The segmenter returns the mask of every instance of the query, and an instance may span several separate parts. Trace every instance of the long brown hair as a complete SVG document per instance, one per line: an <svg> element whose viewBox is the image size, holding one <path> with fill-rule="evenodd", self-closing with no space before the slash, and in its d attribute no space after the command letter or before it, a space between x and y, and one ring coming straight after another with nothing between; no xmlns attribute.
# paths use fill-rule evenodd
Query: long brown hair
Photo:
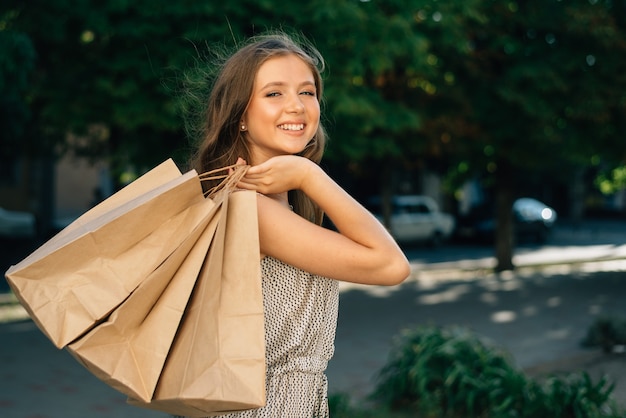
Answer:
<svg viewBox="0 0 626 418"><path fill-rule="evenodd" d="M270 58L293 54L302 59L310 68L313 74L318 100L322 103L323 83L321 74L324 69L324 61L319 51L302 38L297 39L281 32L273 32L253 37L220 64L216 73L206 72L198 82L211 83L210 94L204 101L203 109L196 115L196 125L190 127L198 143L197 151L191 159L190 166L200 173L234 164L239 157L251 162L250 152L245 138L240 130L240 122L252 96L255 77L260 66ZM303 193L298 190L289 192L289 199L295 212L315 223L321 224L323 215L320 209ZM317 131L302 152L298 154L319 164L322 158L327 138L321 119ZM205 188L214 186L206 183Z"/></svg>

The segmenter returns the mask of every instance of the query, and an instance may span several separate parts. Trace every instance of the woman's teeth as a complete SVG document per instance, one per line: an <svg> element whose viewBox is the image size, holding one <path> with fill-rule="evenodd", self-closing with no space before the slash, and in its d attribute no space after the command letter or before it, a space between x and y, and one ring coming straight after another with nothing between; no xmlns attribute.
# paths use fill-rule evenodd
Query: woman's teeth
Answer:
<svg viewBox="0 0 626 418"><path fill-rule="evenodd" d="M304 128L304 124L282 124L284 125L279 125L279 128L285 130L294 131L303 130Z"/></svg>

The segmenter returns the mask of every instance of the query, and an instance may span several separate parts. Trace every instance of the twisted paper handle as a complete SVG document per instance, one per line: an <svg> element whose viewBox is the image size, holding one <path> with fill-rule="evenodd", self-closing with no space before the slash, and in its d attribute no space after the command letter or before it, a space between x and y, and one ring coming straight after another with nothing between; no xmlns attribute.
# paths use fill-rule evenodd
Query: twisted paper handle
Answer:
<svg viewBox="0 0 626 418"><path fill-rule="evenodd" d="M212 170L202 173L198 175L200 182L207 181L222 180L219 184L204 192L204 196L208 198L217 198L218 193L222 192L227 194L235 190L237 184L246 173L250 166L248 165L236 164Z"/></svg>

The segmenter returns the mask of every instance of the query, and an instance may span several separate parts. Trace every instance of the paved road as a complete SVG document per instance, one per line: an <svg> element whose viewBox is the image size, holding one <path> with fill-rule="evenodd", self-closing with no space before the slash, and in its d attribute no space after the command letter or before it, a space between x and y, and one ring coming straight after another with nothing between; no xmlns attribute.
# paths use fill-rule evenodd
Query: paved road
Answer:
<svg viewBox="0 0 626 418"><path fill-rule="evenodd" d="M336 343L336 352L328 371L331 392L348 392L361 397L373 389L375 373L383 366L390 349L392 338L404 329L425 324L464 326L491 340L495 344L511 353L516 365L522 368L531 368L547 363L580 356L590 351L580 347L580 342L597 314L611 314L626 318L626 261L587 264L573 271L566 266L555 267L551 270L522 270L513 274L475 276L468 273L451 275L427 272L395 289L343 285Z"/></svg>
<svg viewBox="0 0 626 418"><path fill-rule="evenodd" d="M342 283L339 322L336 341L336 352L328 371L330 391L364 396L374 388L376 373L384 364L395 336L405 329L424 324L465 326L490 340L510 353L518 367L530 369L561 361L566 366L567 360L589 356L589 351L580 347L580 342L597 315L606 314L626 318L626 222L590 222L583 226L558 228L547 245L524 245L515 250L514 262L518 268L514 273L490 274L487 269L496 265L492 247L451 244L436 250L420 247L408 247L406 252L412 262L414 273L412 279L395 288L375 288ZM624 382L616 387L615 393L626 406L626 357L621 357L620 368L605 371L617 381L621 378Z"/></svg>
<svg viewBox="0 0 626 418"><path fill-rule="evenodd" d="M77 363L66 351L57 350L30 321L0 324L0 403L0 417L7 418L148 418L168 417L167 415L132 407L125 404L125 397L98 380Z"/></svg>
<svg viewBox="0 0 626 418"><path fill-rule="evenodd" d="M612 225L609 229L596 228L563 230L559 240L569 237L567 242L557 245L558 241L540 251L520 249L516 256L518 266L549 262L553 267L519 269L514 273L491 275L477 267L493 261L489 253L474 253L465 248L465 259L450 259L453 248L441 252L415 248L413 257L414 276L402 285L391 288L342 285L336 352L328 370L330 393L346 392L357 398L366 394L373 388L373 378L386 359L393 337L405 328L421 324L464 325L491 339L498 345L510 351L518 365L525 368L585 353L578 345L596 314L609 313L626 317L626 306L623 302L626 295L626 250L622 230ZM0 323L0 418L44 418L165 417L161 414L125 405L125 398L92 376L67 353L56 349L30 321ZM623 390L626 383L618 383L617 390Z"/></svg>

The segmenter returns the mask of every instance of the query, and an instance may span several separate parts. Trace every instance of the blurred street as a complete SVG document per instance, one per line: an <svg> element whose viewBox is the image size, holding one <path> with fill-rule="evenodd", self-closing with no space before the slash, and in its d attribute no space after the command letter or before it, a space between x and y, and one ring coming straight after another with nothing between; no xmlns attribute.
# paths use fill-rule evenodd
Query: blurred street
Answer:
<svg viewBox="0 0 626 418"><path fill-rule="evenodd" d="M413 278L397 288L374 288L343 283L335 354L328 371L330 390L364 396L374 388L376 372L384 365L394 337L404 329L420 325L465 326L510 353L516 365L532 374L556 371L572 371L580 364L596 378L606 374L617 384L613 394L626 406L626 355L605 356L597 349L583 349L580 344L596 315L611 315L626 319L626 221L593 221L577 226L558 226L547 245L522 245L515 250L516 271L493 274L485 270L496 265L492 247L486 246L470 246L451 243L440 250L417 246L404 249L414 268Z"/></svg>
<svg viewBox="0 0 626 418"><path fill-rule="evenodd" d="M587 370L596 378L605 373L616 383L614 394L626 409L626 345L610 355L579 343L599 317L626 319L626 144L623 137L626 83L622 58L626 53L626 1L528 2L407 2L362 1L336 2L233 1L222 3L153 0L147 8L130 1L45 1L0 1L0 118L3 130L0 155L0 269L5 272L45 243L41 236L50 236L168 159L182 171L195 166L205 189L222 178L209 169L240 156L256 167L274 156L293 154L314 160L336 183L380 218L411 262L411 276L401 285L390 287L339 284L341 293L335 354L327 370L330 394L344 392L358 404L376 387L375 376L385 364L395 335L418 325L465 326L510 353L514 362L529 375L541 377L550 372ZM57 350L27 314L5 280L0 280L0 418L165 417L160 413L128 406L125 397L90 374L66 350ZM117 217L136 203L155 214L180 201L174 196L154 211L141 202L167 190L176 195L178 180L159 174L140 183L141 197L120 207L116 198L100 207L94 225L112 221L116 242L132 233ZM293 177L315 201L324 193L303 164L269 164L268 177ZM497 266L494 234L536 241L497 249L502 263ZM124 252L137 268L152 265L144 258ZM311 257L305 244L294 242L299 257ZM81 248L63 253L66 260L80 259ZM328 240L316 236L308 242L325 249ZM289 234L298 237L309 232L305 225ZM265 84L280 87L257 95ZM71 293L80 294L85 287L72 285ZM321 255L314 262L335 264ZM103 294L115 290L99 282ZM340 204L344 217L352 218L351 212ZM330 199L327 211L342 200ZM117 198L135 194L130 187ZM245 335L239 326L225 329ZM433 246L406 244L420 240ZM150 223L131 222L141 228Z"/></svg>
<svg viewBox="0 0 626 418"><path fill-rule="evenodd" d="M329 393L346 392L355 400L364 396L374 388L374 376L385 362L393 339L402 329L422 324L457 325L466 326L510 352L517 366L529 371L569 369L571 364L586 364L594 376L607 373L616 384L615 395L626 405L626 359L623 355L605 356L596 349L583 349L579 344L597 314L613 314L626 318L626 238L626 222L594 222L580 227L557 229L549 244L541 247L522 246L516 252L517 271L494 275L483 269L493 264L492 248L451 244L436 250L421 247L407 248L407 253L413 263L414 275L402 285L391 288L358 286L342 283L335 356L328 367ZM166 415L125 405L126 398L92 376L67 353L56 349L30 320L9 321L5 318L21 308L1 301L8 299L5 291L0 303L0 416L10 418L161 417ZM2 260L5 267L21 259L22 255L15 260Z"/></svg>
<svg viewBox="0 0 626 418"><path fill-rule="evenodd" d="M546 244L540 244L522 243L515 248L514 257L514 264L527 266L535 264L542 265L548 264L577 263L587 260L600 260L621 259L626 257L626 220L589 220L579 225L573 225L563 222L556 224L549 239ZM494 249L492 245L478 244L462 244L453 241L438 249L431 249L421 246L409 246L405 248L405 252L410 260L421 270L469 269L495 267Z"/></svg>

